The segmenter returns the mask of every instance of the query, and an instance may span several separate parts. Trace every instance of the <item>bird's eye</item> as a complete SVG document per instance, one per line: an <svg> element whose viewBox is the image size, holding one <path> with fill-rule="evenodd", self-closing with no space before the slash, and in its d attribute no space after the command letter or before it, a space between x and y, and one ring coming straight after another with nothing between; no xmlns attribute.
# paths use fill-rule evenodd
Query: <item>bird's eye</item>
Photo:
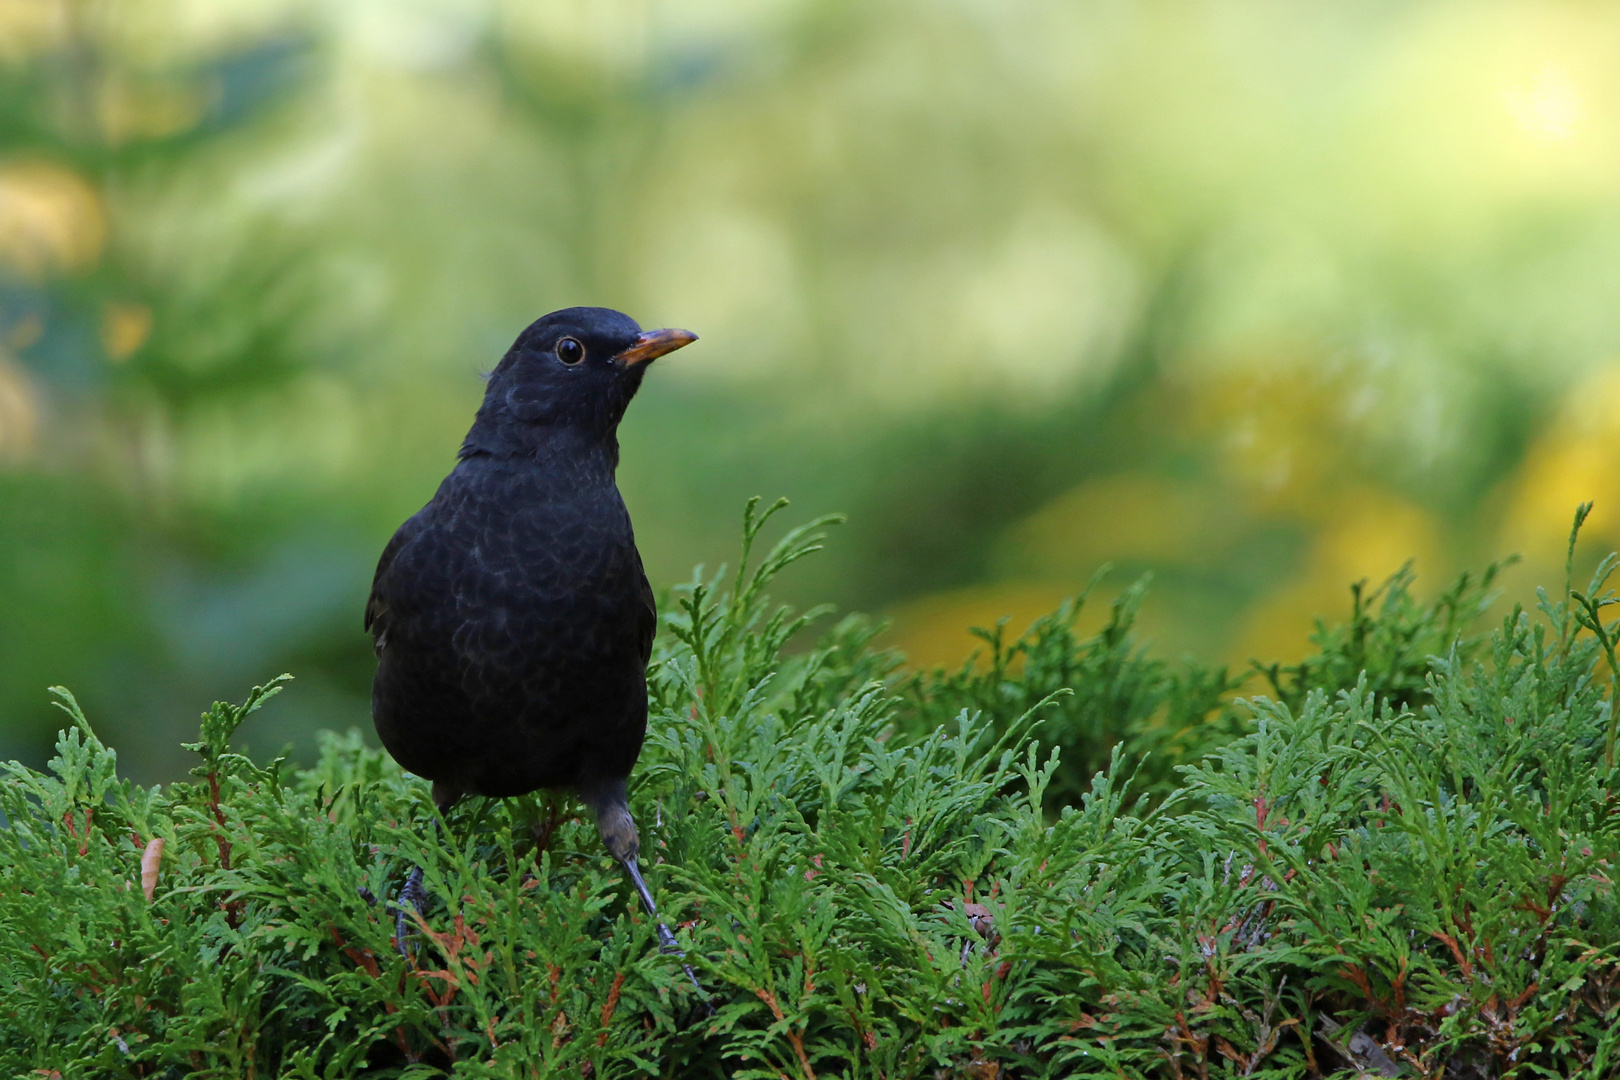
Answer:
<svg viewBox="0 0 1620 1080"><path fill-rule="evenodd" d="M571 337L565 337L558 342L555 349L556 354L559 360L566 365L572 366L580 363L585 357L585 348L579 341Z"/></svg>

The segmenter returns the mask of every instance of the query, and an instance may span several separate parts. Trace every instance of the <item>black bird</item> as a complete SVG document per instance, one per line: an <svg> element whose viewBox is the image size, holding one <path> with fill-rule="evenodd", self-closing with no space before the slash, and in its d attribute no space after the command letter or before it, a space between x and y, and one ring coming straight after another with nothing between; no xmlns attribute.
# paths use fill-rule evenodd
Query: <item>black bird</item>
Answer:
<svg viewBox="0 0 1620 1080"><path fill-rule="evenodd" d="M523 331L490 376L484 399L453 468L429 503L401 526L381 554L365 616L379 662L373 689L373 721L383 745L404 769L432 781L432 798L442 816L462 795L514 796L542 789L571 789L594 811L604 846L624 867L653 919L657 908L638 867L639 835L627 805L626 780L639 755L647 726L646 668L655 631L655 603L614 476L620 455L615 431L651 360L697 340L685 329L642 331L630 317L606 308L575 307L546 314ZM399 898L398 947L405 954L405 904L419 907L423 898L419 866L413 869ZM679 954L673 934L658 922L661 950Z"/></svg>

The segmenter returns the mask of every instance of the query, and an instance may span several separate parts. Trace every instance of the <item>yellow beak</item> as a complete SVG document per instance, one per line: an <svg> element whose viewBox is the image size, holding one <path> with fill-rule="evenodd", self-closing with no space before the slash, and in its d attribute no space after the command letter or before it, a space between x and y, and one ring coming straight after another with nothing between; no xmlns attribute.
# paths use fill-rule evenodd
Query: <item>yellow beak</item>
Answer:
<svg viewBox="0 0 1620 1080"><path fill-rule="evenodd" d="M625 367L630 367L647 362L686 346L697 339L697 335L683 329L660 329L641 333L636 340L635 344L613 357L614 361Z"/></svg>

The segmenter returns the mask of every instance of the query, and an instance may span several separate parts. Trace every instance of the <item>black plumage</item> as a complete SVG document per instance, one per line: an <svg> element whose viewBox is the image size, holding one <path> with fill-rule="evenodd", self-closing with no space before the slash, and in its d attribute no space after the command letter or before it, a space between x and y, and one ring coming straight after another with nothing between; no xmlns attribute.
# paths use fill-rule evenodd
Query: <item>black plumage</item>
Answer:
<svg viewBox="0 0 1620 1080"><path fill-rule="evenodd" d="M379 662L373 690L373 720L384 746L406 770L429 779L441 813L463 795L513 796L541 789L572 789L595 812L605 847L625 866L650 913L657 914L637 865L639 839L627 805L625 782L640 752L648 721L645 674L656 623L654 600L614 476L620 455L615 431L651 360L696 339L683 329L646 332L616 310L580 307L550 313L525 328L490 377L484 399L454 467L426 506L402 525L382 552L365 616ZM416 870L401 901L420 904L420 870ZM673 952L675 939L660 923L661 946Z"/></svg>

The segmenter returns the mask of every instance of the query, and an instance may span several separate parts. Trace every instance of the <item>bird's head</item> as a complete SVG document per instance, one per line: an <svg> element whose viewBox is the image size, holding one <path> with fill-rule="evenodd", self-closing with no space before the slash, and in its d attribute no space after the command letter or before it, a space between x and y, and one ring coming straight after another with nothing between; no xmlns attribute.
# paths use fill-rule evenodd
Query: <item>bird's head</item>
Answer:
<svg viewBox="0 0 1620 1080"><path fill-rule="evenodd" d="M575 307L552 312L535 321L522 332L492 374L469 443L484 429L486 435L504 434L503 442L530 443L546 430L568 429L599 438L611 438L651 361L697 340L689 331L677 329L642 331L634 320L615 310L590 307Z"/></svg>

